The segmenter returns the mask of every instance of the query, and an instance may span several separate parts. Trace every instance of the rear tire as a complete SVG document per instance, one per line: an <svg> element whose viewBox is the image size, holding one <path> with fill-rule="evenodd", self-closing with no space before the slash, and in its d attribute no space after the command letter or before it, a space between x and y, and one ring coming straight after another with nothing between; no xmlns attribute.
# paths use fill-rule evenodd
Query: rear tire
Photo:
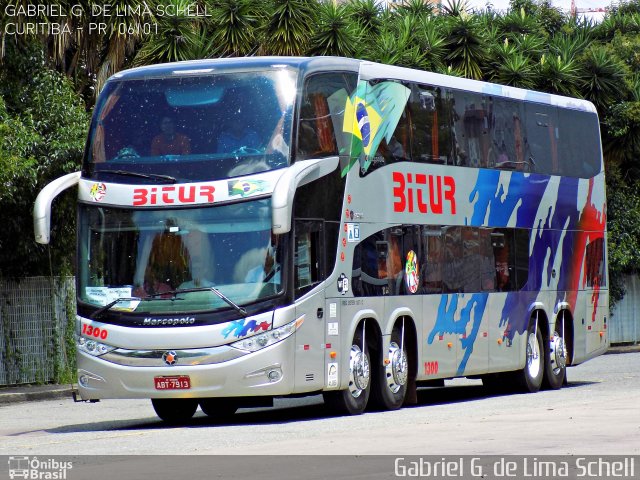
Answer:
<svg viewBox="0 0 640 480"><path fill-rule="evenodd" d="M349 384L348 388L344 390L323 392L323 397L326 405L333 411L340 414L355 415L361 414L365 409L367 405L371 389L371 376L370 359L368 346L364 343L364 353L362 350L363 343L362 334L362 330L357 330L354 336L350 352L349 368L350 368Z"/></svg>
<svg viewBox="0 0 640 480"><path fill-rule="evenodd" d="M392 333L391 340L387 354L389 362L387 365L378 364L375 370L377 374L372 389L372 401L378 407L385 410L397 410L403 405L406 395L409 376L409 362L407 354L406 341L406 335L403 343L402 338L402 332L400 328L395 328ZM403 344L402 348L399 346Z"/></svg>
<svg viewBox="0 0 640 480"><path fill-rule="evenodd" d="M564 337L557 331L560 330L557 324L552 338L547 345L545 352L545 366L544 387L551 389L560 389L565 382L566 372L566 345Z"/></svg>
<svg viewBox="0 0 640 480"><path fill-rule="evenodd" d="M200 408L208 417L222 420L232 416L237 411L238 407L234 402L227 398L205 398L200 400Z"/></svg>
<svg viewBox="0 0 640 480"><path fill-rule="evenodd" d="M516 373L516 377L521 390L530 393L535 393L541 389L544 373L544 350L542 334L539 327L537 329L533 320L527 332L527 339L525 351L525 365L523 369Z"/></svg>
<svg viewBox="0 0 640 480"><path fill-rule="evenodd" d="M184 423L191 419L197 410L198 404L198 399L152 399L152 404L157 416L167 423L174 424L179 424Z"/></svg>

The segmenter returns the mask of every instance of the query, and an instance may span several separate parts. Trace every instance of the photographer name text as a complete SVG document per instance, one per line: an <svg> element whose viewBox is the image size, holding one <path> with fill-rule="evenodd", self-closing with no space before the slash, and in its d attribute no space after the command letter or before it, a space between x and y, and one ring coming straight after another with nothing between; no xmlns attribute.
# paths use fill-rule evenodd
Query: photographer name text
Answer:
<svg viewBox="0 0 640 480"><path fill-rule="evenodd" d="M5 35L68 35L79 30L86 30L91 34L116 34L120 35L143 34L158 34L158 20L164 17L174 17L203 18L211 16L206 6L194 2L180 5L176 4L156 5L150 6L145 3L133 6L129 5L94 4L89 7L79 4L75 4L68 7L58 4L33 4L19 5L11 4L4 7L4 14L8 21L3 27Z"/></svg>
<svg viewBox="0 0 640 480"><path fill-rule="evenodd" d="M470 478L580 478L635 478L635 458L631 457L613 460L604 458L592 457L574 457L567 460L547 459L540 459L536 457L506 458L489 461L480 457L462 458L449 458L433 459L399 457L395 459L394 472L396 477L441 478Z"/></svg>

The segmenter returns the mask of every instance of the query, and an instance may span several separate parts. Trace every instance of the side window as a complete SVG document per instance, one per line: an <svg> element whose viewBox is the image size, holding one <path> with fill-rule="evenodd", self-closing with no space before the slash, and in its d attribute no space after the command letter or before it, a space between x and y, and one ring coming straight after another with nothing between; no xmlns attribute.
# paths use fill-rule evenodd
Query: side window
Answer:
<svg viewBox="0 0 640 480"><path fill-rule="evenodd" d="M489 166L500 169L517 170L522 171L527 170L525 161L527 148L526 138L523 123L523 111L522 104L514 101L501 98L495 98L493 104L493 119L491 133L491 151L489 161Z"/></svg>
<svg viewBox="0 0 640 480"><path fill-rule="evenodd" d="M355 296L382 296L387 286L386 276L384 279L379 278L379 263L382 259L382 255L386 261L387 250L378 248L384 244L384 235L382 231L368 237L356 246L354 253L354 261L352 275L352 288Z"/></svg>
<svg viewBox="0 0 640 480"><path fill-rule="evenodd" d="M526 117L526 136L530 150L529 155L524 157L524 170L546 174L553 174L559 172L558 149L558 115L557 108L551 106L533 103L528 103L525 105Z"/></svg>
<svg viewBox="0 0 640 480"><path fill-rule="evenodd" d="M338 155L344 147L342 128L346 98L355 89L356 75L349 73L324 73L311 76L306 79L299 112L296 158L301 159L315 158Z"/></svg>
<svg viewBox="0 0 640 480"><path fill-rule="evenodd" d="M528 231L523 229L514 229L515 249L515 261L516 281L515 290L522 290L528 282L529 258L529 246L530 240Z"/></svg>
<svg viewBox="0 0 640 480"><path fill-rule="evenodd" d="M453 163L453 144L452 125L453 103L447 90L437 87L431 87L413 84L411 88L411 95L409 101L409 106L412 117L412 157L413 161L427 162L445 164L449 162Z"/></svg>
<svg viewBox="0 0 640 480"><path fill-rule="evenodd" d="M375 154L371 165L367 173L368 173L380 167L391 163L403 161L410 161L412 148L411 145L412 140L411 136L412 130L412 114L409 108L405 107L402 113L395 129L388 142L386 137L382 139Z"/></svg>
<svg viewBox="0 0 640 480"><path fill-rule="evenodd" d="M522 229L495 229L491 235L491 241L495 258L496 288L497 291L507 291L520 290L524 288L528 279L529 245L529 235L527 231Z"/></svg>
<svg viewBox="0 0 640 480"><path fill-rule="evenodd" d="M507 229L495 229L491 235L492 245L494 253L496 282L496 291L510 291L514 289L515 281L515 271L514 267L515 259L513 232Z"/></svg>
<svg viewBox="0 0 640 480"><path fill-rule="evenodd" d="M441 227L437 226L426 226L422 228L422 249L424 253L422 264L422 275L423 289L424 293L441 293L443 290L443 275L444 247Z"/></svg>
<svg viewBox="0 0 640 480"><path fill-rule="evenodd" d="M602 238L599 238L589 243L586 248L586 265L585 270L586 282L588 287L602 287L606 286L606 281L604 265L604 242Z"/></svg>
<svg viewBox="0 0 640 480"><path fill-rule="evenodd" d="M302 296L325 278L325 274L323 250L323 220L298 220L295 222L294 281L295 296L298 297Z"/></svg>
<svg viewBox="0 0 640 480"><path fill-rule="evenodd" d="M464 264L463 254L462 233L462 227L449 227L445 229L444 240L444 260L443 273L444 293L451 293L464 292L464 284L465 282L463 264Z"/></svg>
<svg viewBox="0 0 640 480"><path fill-rule="evenodd" d="M601 169L601 162L600 147L598 141L600 137L598 116L594 113L565 109L561 109L559 113L560 136L559 141L559 174L587 178L597 175Z"/></svg>
<svg viewBox="0 0 640 480"><path fill-rule="evenodd" d="M486 97L474 92L454 91L455 109L455 138L457 145L457 153L456 164L465 166L478 167L487 167L489 163L489 156L491 144L490 131L493 121L493 101L491 97Z"/></svg>

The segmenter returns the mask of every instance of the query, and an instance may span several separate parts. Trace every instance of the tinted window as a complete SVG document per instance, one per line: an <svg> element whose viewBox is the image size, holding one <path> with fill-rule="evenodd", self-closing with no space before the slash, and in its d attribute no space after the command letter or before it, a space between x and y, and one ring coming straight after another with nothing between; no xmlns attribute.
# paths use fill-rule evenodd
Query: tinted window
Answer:
<svg viewBox="0 0 640 480"><path fill-rule="evenodd" d="M528 249L529 235L525 229L495 229L480 227L403 226L384 230L363 240L355 249L352 284L355 296L397 295L419 293L465 293L520 290L526 285L528 274ZM414 272L418 278L416 287L412 276ZM415 255L417 262L411 263Z"/></svg>
<svg viewBox="0 0 640 480"><path fill-rule="evenodd" d="M343 132L344 112L346 100L355 87L356 75L344 73L316 74L305 80L304 91L300 106L296 157L299 159L316 158L335 155L346 151L347 146Z"/></svg>

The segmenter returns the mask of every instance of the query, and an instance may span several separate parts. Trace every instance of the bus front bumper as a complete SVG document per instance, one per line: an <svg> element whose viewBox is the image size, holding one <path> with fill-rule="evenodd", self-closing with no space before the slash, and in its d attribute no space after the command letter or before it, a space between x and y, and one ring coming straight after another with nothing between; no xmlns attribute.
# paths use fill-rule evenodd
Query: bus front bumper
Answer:
<svg viewBox="0 0 640 480"><path fill-rule="evenodd" d="M78 391L83 400L118 398L190 398L287 395L294 389L294 365L295 335L255 352L247 353L226 346L194 351L183 350L149 351L128 353L124 352L96 357L78 350ZM174 365L168 365L167 360L171 363L175 359ZM163 377L166 381L157 381Z"/></svg>

